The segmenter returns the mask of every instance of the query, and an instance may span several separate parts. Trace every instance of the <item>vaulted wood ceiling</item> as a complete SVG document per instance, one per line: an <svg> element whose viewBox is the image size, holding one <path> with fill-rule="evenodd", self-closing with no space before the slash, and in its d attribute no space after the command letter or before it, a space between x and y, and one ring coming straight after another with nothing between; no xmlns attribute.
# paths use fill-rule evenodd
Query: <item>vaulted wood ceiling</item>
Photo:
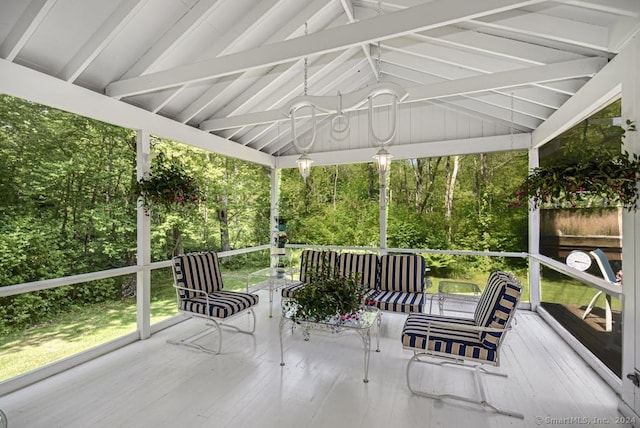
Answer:
<svg viewBox="0 0 640 428"><path fill-rule="evenodd" d="M265 164L291 166L300 152L292 142L290 121L283 107L306 90L309 95L343 96L381 82L392 82L405 88L409 95L399 104L398 131L390 150L400 157L434 154L526 148L545 141L567 123L618 96L609 78L596 78L640 27L640 1L634 0L431 0L149 0L1 0L0 9L0 91L122 125L137 128L225 154ZM370 138L366 102L345 112L350 124L348 135L331 135L331 115L321 113L317 119L318 139L309 151L321 163L370 160L375 148ZM383 134L392 129L392 109L383 102L374 111L374 131ZM567 102L583 91L591 94L571 104ZM301 130L310 128L309 118L300 118Z"/></svg>

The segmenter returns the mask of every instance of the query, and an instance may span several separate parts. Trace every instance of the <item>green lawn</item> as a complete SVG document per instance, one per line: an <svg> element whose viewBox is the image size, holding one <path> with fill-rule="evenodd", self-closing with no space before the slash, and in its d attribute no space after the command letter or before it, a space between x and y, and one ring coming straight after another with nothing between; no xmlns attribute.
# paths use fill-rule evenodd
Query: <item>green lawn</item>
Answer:
<svg viewBox="0 0 640 428"><path fill-rule="evenodd" d="M136 302L134 297L120 300L78 307L52 321L32 327L26 330L16 332L0 338L0 381L2 381L91 348L122 336L136 331ZM170 270L166 269L162 272L154 273L152 280L151 315L151 325L176 315L176 297ZM225 289L245 289L246 279L225 278ZM234 274L250 273L254 268L235 270Z"/></svg>

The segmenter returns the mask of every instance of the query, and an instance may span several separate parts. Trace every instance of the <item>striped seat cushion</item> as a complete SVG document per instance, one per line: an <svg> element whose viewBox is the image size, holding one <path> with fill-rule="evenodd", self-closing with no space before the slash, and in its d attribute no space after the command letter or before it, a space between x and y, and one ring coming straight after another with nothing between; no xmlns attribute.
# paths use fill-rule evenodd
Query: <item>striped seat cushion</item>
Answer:
<svg viewBox="0 0 640 428"><path fill-rule="evenodd" d="M380 257L380 290L385 291L395 291L409 293L423 293L425 281L425 261L423 257L419 255L384 255Z"/></svg>
<svg viewBox="0 0 640 428"><path fill-rule="evenodd" d="M513 313L520 299L522 291L522 287L519 282L512 274L499 271L493 271L490 275L486 286L480 298L474 314L475 325L482 327L497 328L504 329ZM479 339L482 344L488 348L492 349L496 349L504 332L480 332Z"/></svg>
<svg viewBox="0 0 640 428"><path fill-rule="evenodd" d="M479 339L477 332L461 330L455 326L475 326L474 319L454 318L418 313L410 313L406 319L402 333L402 343L405 348L443 353L484 362L497 363L497 351L484 346ZM429 321L443 322L455 324L451 327L439 326L432 325L429 331Z"/></svg>
<svg viewBox="0 0 640 428"><path fill-rule="evenodd" d="M296 290L298 290L302 288L305 284L301 282L297 282L293 284L282 288L281 291L281 296L284 298L292 298Z"/></svg>
<svg viewBox="0 0 640 428"><path fill-rule="evenodd" d="M365 297L370 305L386 311L405 313L416 312L422 312L424 305L425 295L421 293L410 293L391 291L375 290Z"/></svg>
<svg viewBox="0 0 640 428"><path fill-rule="evenodd" d="M377 254L367 254L343 253L339 255L338 266L338 272L341 276L348 277L355 277L360 285L362 285L367 289L375 289L376 287L378 275L378 258Z"/></svg>
<svg viewBox="0 0 640 428"><path fill-rule="evenodd" d="M211 294L223 288L223 281L216 252L202 252L175 256L173 259L173 265L174 279L177 286L195 290L201 291L207 294ZM178 289L179 298L194 298L201 294Z"/></svg>
<svg viewBox="0 0 640 428"><path fill-rule="evenodd" d="M336 269L338 258L338 252L333 251L304 250L301 257L300 276L300 280L304 283L310 283L314 275L321 273L325 263L330 263L328 268L331 273L334 273Z"/></svg>
<svg viewBox="0 0 640 428"><path fill-rule="evenodd" d="M202 297L187 299L179 299L179 310L203 315L208 317L221 318L225 318L236 314L257 304L259 300L259 295L245 293L221 290L209 295L209 305L207 305L206 299Z"/></svg>

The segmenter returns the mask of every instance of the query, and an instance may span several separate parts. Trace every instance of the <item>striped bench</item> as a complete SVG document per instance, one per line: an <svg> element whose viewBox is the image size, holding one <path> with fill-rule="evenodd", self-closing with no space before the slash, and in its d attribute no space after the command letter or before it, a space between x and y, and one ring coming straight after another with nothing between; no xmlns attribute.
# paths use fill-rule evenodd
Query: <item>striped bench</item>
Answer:
<svg viewBox="0 0 640 428"><path fill-rule="evenodd" d="M405 313L416 312L422 312L424 307L426 287L428 283L425 276L425 259L419 255L385 255L381 256L371 253L352 253L348 252L340 254L334 251L304 250L301 258L300 281L282 289L282 297L286 299L291 298L296 290L311 282L313 277L313 272L323 268L328 263L327 268L340 276L353 277L367 290L365 297L370 305L385 311Z"/></svg>
<svg viewBox="0 0 640 428"><path fill-rule="evenodd" d="M174 286L176 290L178 309L181 313L193 317L203 318L210 321L213 325L185 339L179 340L170 340L169 343L188 346L212 353L220 353L222 340L221 326L227 326L243 333L252 334L255 330L255 315L252 308L260 301L258 295L254 294L224 290L222 276L216 252L204 252L177 256L173 258L172 263L174 278ZM226 319L246 311L252 315L253 325L251 330L242 330L235 326L220 323L218 320ZM217 351L211 349L197 343L198 340L215 331L219 332Z"/></svg>

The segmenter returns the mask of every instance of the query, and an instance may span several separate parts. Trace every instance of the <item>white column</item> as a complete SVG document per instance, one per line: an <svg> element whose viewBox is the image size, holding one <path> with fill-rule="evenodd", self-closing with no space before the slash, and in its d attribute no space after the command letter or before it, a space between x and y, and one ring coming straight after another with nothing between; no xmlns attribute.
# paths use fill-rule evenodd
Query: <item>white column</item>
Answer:
<svg viewBox="0 0 640 428"><path fill-rule="evenodd" d="M640 366L640 336L638 328L640 309L640 241L640 211L631 211L623 210L622 218L623 230L622 268L623 272L623 299L622 384L620 409L623 413L640 418L640 388L636 387L627 375L637 374ZM627 119L634 122L640 130L640 35L637 35L628 43L616 59L622 61L622 111L623 127ZM624 141L624 148L627 152L640 154L640 138L639 131L626 133Z"/></svg>
<svg viewBox="0 0 640 428"><path fill-rule="evenodd" d="M386 254L387 244L387 177L388 171L386 172L379 173L379 184L380 188L379 201L379 222L380 244L380 254L382 255Z"/></svg>
<svg viewBox="0 0 640 428"><path fill-rule="evenodd" d="M271 248L270 249L270 263L272 268L276 267L279 258L276 256L277 246L277 224L276 219L279 215L279 192L280 172L280 168L271 168L271 190L270 213L270 229L269 236Z"/></svg>
<svg viewBox="0 0 640 428"><path fill-rule="evenodd" d="M143 269L137 273L137 291L136 295L137 315L137 330L141 340L150 337L150 270L151 254L150 233L151 225L149 213L145 211L142 205L142 198L138 198L137 215L137 265ZM137 178L138 180L147 174L150 169L150 136L148 131L139 130L137 134L137 149L136 158Z"/></svg>
<svg viewBox="0 0 640 428"><path fill-rule="evenodd" d="M529 258L529 277L530 297L531 309L535 311L540 304L541 298L540 263L533 258ZM528 250L529 254L539 255L540 227L540 210L537 208L529 211L528 222L528 228L529 232L528 239ZM529 170L539 166L539 152L538 148L533 148L529 150Z"/></svg>

